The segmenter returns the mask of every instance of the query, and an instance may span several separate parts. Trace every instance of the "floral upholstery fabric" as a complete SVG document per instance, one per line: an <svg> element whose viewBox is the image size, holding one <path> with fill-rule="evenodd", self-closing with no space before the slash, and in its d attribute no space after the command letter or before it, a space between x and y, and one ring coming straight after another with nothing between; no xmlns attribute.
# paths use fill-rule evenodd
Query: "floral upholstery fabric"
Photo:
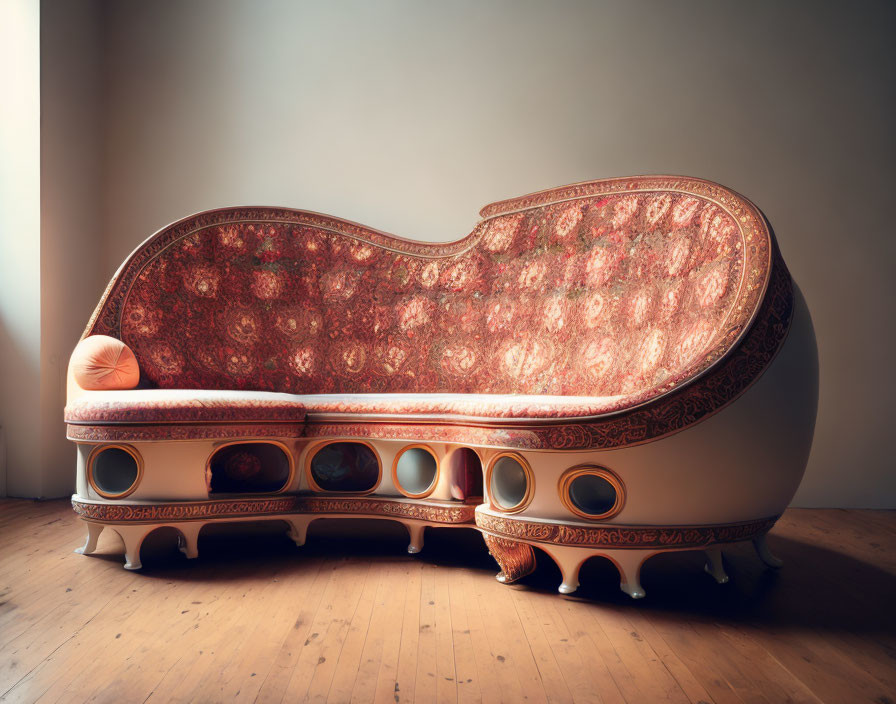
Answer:
<svg viewBox="0 0 896 704"><path fill-rule="evenodd" d="M114 281L87 331L120 337L137 355L143 379L163 389L232 389L314 394L410 393L507 394L598 397L605 400L587 405L588 414L627 408L668 392L700 373L725 354L747 328L761 300L769 269L770 236L755 208L725 189L698 180L649 178L595 182L492 206L470 236L449 246L412 243L345 222L292 210L217 210L164 230L135 253L118 281ZM467 415L511 414L501 402L496 411L472 401L457 408ZM536 404L518 413L542 415Z"/></svg>

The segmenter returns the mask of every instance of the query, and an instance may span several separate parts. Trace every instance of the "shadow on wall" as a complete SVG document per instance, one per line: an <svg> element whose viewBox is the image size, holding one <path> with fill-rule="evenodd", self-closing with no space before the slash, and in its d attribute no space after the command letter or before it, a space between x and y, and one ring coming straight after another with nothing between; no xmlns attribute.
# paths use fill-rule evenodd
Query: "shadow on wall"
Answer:
<svg viewBox="0 0 896 704"><path fill-rule="evenodd" d="M14 338L9 326L5 324L0 310L0 392L0 498L12 492L16 495L28 495L29 487L8 486L8 471L14 464L24 462L26 458L9 452L7 438L21 436L20 448L32 451L34 446L29 444L29 439L39 438L39 395L36 389L39 388L39 373L34 356L26 353L20 340ZM33 454L26 459L36 477L40 468Z"/></svg>
<svg viewBox="0 0 896 704"><path fill-rule="evenodd" d="M635 603L618 589L619 575L608 559L591 558L580 571L581 588L570 598L556 594L561 574L549 557L538 550L538 570L515 585L500 587L541 593L553 599L570 599L603 607L636 608L660 619L665 612L679 620L683 613L692 621L870 634L892 634L896 628L892 599L896 591L896 575L860 558L799 540L773 535L768 539L774 552L786 562L782 570L765 569L748 542L725 548L724 555L730 583L718 586L703 570L703 552L662 553L647 561L641 573L648 597ZM316 560L344 559L371 562L373 570L420 560L435 567L495 574L498 569L477 532L471 529L426 529L426 549L414 558L406 556L407 532L398 522L351 519L321 519L311 524L307 543L299 549L285 536L286 523L236 524L207 526L200 538L200 560L187 562L176 549L176 530L160 527L149 536L142 547L143 578L202 582L239 580L269 568L285 579L299 574ZM894 551L892 544L871 544L867 547L885 560ZM120 563L122 555L102 549L91 558Z"/></svg>

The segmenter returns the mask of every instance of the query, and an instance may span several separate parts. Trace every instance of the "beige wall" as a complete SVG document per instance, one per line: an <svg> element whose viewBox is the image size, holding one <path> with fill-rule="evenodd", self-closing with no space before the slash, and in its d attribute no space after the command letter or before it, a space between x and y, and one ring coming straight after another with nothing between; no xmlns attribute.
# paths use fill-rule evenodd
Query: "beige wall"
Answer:
<svg viewBox="0 0 896 704"><path fill-rule="evenodd" d="M889 210L894 184L894 5L886 3L764 2L353 2L321 3L197 0L118 1L104 5L102 246L96 249L106 278L137 243L165 223L201 209L232 204L279 204L328 212L415 239L446 240L467 234L485 202L583 179L644 173L680 173L716 180L751 197L767 213L814 316L820 348L821 396L815 447L797 504L839 506L896 506L896 476L889 450L890 397L894 391L892 266L894 242ZM86 321L90 306L79 301L70 315Z"/></svg>
<svg viewBox="0 0 896 704"><path fill-rule="evenodd" d="M42 496L68 495L73 489L74 445L65 439L64 413L67 361L85 326L90 312L101 296L108 279L102 260L101 202L101 135L102 131L101 90L101 4L96 0L44 0L41 4L41 248L41 408L43 461L46 468Z"/></svg>
<svg viewBox="0 0 896 704"><path fill-rule="evenodd" d="M38 0L9 0L0 4L0 81L3 105L0 109L0 426L6 440L0 442L0 497L6 492L34 496L42 494L43 468L41 457L40 378L40 186L39 5Z"/></svg>
<svg viewBox="0 0 896 704"><path fill-rule="evenodd" d="M105 284L100 223L101 8L98 0L47 1L11 0L0 4L0 63L2 67L4 107L0 114L0 244L0 424L6 433L0 444L0 495L37 497L62 496L73 490L74 447L65 439L62 412L65 396L65 373L68 357L87 321L82 312L94 306Z"/></svg>

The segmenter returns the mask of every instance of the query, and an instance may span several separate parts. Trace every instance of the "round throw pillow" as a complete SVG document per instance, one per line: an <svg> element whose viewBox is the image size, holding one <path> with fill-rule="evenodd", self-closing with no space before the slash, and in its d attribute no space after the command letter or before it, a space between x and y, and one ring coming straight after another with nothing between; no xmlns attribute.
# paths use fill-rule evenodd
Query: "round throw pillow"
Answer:
<svg viewBox="0 0 896 704"><path fill-rule="evenodd" d="M119 390L135 388L139 382L139 367L135 355L127 345L115 338L103 335L94 335L81 340L75 349L71 361L71 366L74 378L80 387L87 390Z"/></svg>

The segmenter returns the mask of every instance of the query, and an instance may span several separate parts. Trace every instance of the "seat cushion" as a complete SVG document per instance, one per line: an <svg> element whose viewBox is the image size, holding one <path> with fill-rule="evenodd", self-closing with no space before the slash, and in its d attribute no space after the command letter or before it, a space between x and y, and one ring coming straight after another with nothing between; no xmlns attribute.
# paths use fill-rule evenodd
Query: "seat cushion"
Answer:
<svg viewBox="0 0 896 704"><path fill-rule="evenodd" d="M275 392L144 389L124 391L93 391L84 393L66 408L65 421L74 424L127 424L217 422L300 422L308 416L359 415L370 416L484 419L531 420L597 416L620 410L625 397L591 397L471 394L331 394L295 395Z"/></svg>
<svg viewBox="0 0 896 704"><path fill-rule="evenodd" d="M309 416L345 414L415 417L530 420L596 416L620 410L627 405L624 396L589 397L501 394L453 394L447 393L413 394L322 394L297 396L305 406Z"/></svg>
<svg viewBox="0 0 896 704"><path fill-rule="evenodd" d="M286 393L244 391L136 389L121 391L87 391L65 408L65 422L75 424L126 424L214 422L301 422L305 416L305 406L299 397Z"/></svg>

